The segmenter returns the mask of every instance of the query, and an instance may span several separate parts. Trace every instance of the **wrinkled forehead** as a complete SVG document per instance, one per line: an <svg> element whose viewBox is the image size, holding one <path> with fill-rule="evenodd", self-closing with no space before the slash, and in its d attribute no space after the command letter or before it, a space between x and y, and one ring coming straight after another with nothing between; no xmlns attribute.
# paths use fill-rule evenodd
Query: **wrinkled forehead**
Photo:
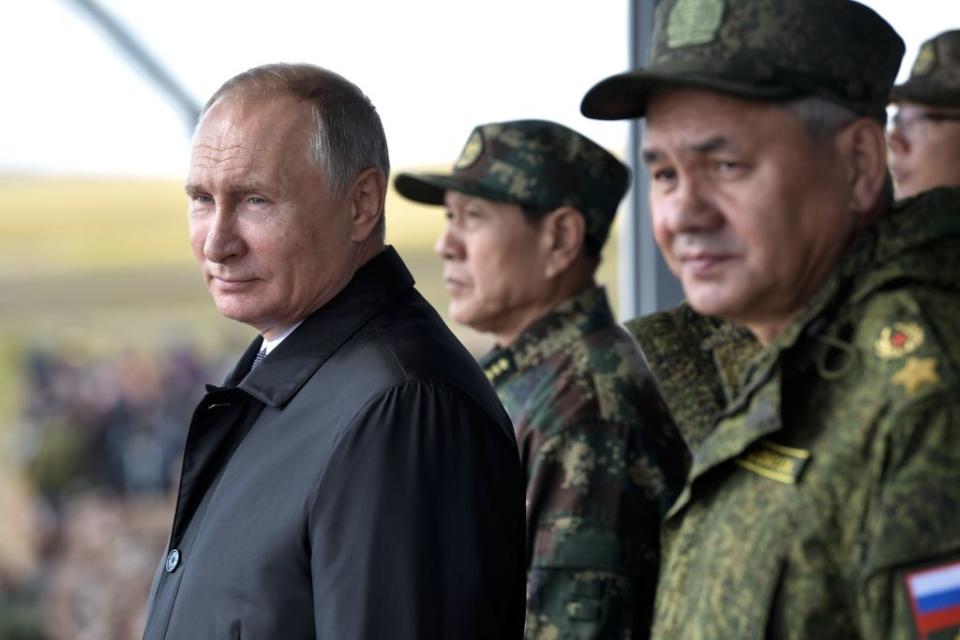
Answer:
<svg viewBox="0 0 960 640"><path fill-rule="evenodd" d="M309 104L284 95L265 96L253 98L229 94L220 98L204 113L194 133L193 147L222 148L240 146L254 151L275 146L282 146L291 149L309 143L314 129L313 111Z"/></svg>
<svg viewBox="0 0 960 640"><path fill-rule="evenodd" d="M693 151L709 151L723 147L743 147L753 145L764 136L779 136L799 126L799 121L778 102L744 99L709 90L680 87L660 90L651 96L647 107L643 143L644 153L662 147L688 148Z"/></svg>

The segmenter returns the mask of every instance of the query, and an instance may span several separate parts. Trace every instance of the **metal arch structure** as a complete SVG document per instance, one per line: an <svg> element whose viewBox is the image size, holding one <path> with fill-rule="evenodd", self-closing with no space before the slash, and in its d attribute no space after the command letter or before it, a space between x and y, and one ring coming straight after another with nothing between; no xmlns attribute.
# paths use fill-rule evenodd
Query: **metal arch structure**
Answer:
<svg viewBox="0 0 960 640"><path fill-rule="evenodd" d="M666 265L654 241L649 208L649 179L640 160L644 125L642 120L634 119L629 122L628 160L632 170L632 186L627 204L627 211L619 229L618 264L619 314L622 319L630 319L675 306L683 300L683 292L679 282ZM655 0L629 0L629 64L632 69L646 66L649 59Z"/></svg>
<svg viewBox="0 0 960 640"><path fill-rule="evenodd" d="M114 17L94 0L66 0L91 18L122 51L127 54L130 58L174 105L180 111L191 135L199 119L200 105L144 46Z"/></svg>

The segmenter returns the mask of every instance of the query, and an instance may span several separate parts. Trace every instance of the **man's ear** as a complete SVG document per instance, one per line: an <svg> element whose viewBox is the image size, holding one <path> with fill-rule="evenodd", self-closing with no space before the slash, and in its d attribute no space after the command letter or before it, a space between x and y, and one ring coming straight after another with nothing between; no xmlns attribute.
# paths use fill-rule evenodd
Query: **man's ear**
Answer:
<svg viewBox="0 0 960 640"><path fill-rule="evenodd" d="M887 154L885 135L879 123L869 118L860 118L847 126L840 132L838 140L846 165L851 210L859 216L870 216L877 208L883 193L887 170L886 158Z"/></svg>
<svg viewBox="0 0 960 640"><path fill-rule="evenodd" d="M386 188L386 181L384 175L378 168L373 167L363 171L357 175L347 192L348 202L352 225L351 238L354 242L365 242L377 227L383 214Z"/></svg>
<svg viewBox="0 0 960 640"><path fill-rule="evenodd" d="M563 206L547 214L541 222L544 233L544 240L547 244L547 258L545 266L545 277L552 278L567 271L580 255L585 239L585 217L576 209L569 206Z"/></svg>

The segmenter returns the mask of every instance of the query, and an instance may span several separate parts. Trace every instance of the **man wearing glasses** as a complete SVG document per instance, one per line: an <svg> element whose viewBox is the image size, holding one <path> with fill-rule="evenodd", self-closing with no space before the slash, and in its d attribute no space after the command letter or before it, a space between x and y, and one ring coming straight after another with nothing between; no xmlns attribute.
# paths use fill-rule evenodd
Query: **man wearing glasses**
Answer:
<svg viewBox="0 0 960 640"><path fill-rule="evenodd" d="M897 198L906 198L938 186L960 185L960 29L939 34L922 45L907 82L894 88L890 97L897 108L888 136L889 160Z"/></svg>

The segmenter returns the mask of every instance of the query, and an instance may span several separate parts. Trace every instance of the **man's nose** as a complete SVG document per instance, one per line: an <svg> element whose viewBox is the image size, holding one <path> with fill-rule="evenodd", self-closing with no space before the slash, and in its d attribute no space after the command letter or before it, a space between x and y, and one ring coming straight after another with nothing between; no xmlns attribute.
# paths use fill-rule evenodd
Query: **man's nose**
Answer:
<svg viewBox="0 0 960 640"><path fill-rule="evenodd" d="M462 259L464 252L464 246L458 232L448 223L443 231L438 238L434 246L434 250L439 257L445 260L451 260Z"/></svg>
<svg viewBox="0 0 960 640"><path fill-rule="evenodd" d="M659 207L663 212L663 220L672 233L686 233L706 231L712 230L722 225L723 219L722 213L712 202L706 186L694 176L683 176L674 191L666 197L664 202L660 202ZM654 207L658 206L655 201Z"/></svg>
<svg viewBox="0 0 960 640"><path fill-rule="evenodd" d="M241 236L238 232L236 219L232 212L219 204L208 229L203 249L205 258L213 262L221 263L242 254L244 250L244 244Z"/></svg>
<svg viewBox="0 0 960 640"><path fill-rule="evenodd" d="M887 143L889 151L896 154L905 154L909 149L909 141L899 127L893 127L887 131Z"/></svg>

